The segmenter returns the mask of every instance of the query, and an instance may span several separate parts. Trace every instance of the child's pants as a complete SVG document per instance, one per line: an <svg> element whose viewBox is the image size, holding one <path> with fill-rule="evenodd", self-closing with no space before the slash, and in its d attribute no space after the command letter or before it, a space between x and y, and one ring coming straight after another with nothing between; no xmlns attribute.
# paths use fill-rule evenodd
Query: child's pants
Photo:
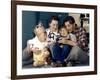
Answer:
<svg viewBox="0 0 100 80"><path fill-rule="evenodd" d="M52 54L51 52L52 56L52 59L54 62L59 61L62 63L64 63L64 61L67 57L70 52L71 48L71 46L67 45L63 45L63 47L59 47L61 46L59 44L55 44L54 46L53 44L52 50Z"/></svg>

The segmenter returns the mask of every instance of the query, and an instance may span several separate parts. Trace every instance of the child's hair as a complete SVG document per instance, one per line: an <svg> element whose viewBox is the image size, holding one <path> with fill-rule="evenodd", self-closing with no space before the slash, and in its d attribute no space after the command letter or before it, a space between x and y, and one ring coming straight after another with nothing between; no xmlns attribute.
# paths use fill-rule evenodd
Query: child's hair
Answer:
<svg viewBox="0 0 100 80"><path fill-rule="evenodd" d="M49 20L49 23L53 22L51 21L54 20L59 21L59 20L58 16L51 16Z"/></svg>
<svg viewBox="0 0 100 80"><path fill-rule="evenodd" d="M62 26L58 28L58 33L61 29L65 28L63 29L67 29L63 26Z"/></svg>

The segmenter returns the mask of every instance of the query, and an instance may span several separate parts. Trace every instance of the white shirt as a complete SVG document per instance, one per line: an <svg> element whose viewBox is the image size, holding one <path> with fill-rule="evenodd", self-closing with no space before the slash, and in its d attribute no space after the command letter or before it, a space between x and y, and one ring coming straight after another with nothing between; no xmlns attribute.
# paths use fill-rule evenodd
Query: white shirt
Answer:
<svg viewBox="0 0 100 80"><path fill-rule="evenodd" d="M38 48L40 50L41 50L48 45L47 42L48 41L42 42L40 42L37 36L36 37L27 41L27 44L32 46L29 47L32 48L30 47Z"/></svg>

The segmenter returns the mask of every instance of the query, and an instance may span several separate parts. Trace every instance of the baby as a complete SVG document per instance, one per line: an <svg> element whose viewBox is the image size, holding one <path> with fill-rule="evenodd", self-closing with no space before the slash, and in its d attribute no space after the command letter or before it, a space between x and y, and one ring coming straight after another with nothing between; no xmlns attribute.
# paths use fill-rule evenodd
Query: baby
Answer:
<svg viewBox="0 0 100 80"><path fill-rule="evenodd" d="M59 41L60 40L63 38L71 40L75 42L76 42L76 36L72 33L68 33L68 32L65 27L63 27L63 26L59 28L59 30L60 36L59 34L56 40L58 43Z"/></svg>
<svg viewBox="0 0 100 80"><path fill-rule="evenodd" d="M30 49L33 53L33 66L41 66L47 64L47 61L46 60L49 56L50 52L48 50L47 45L48 47L47 39L47 35L43 26L43 25L40 24L36 26L34 30L34 31L36 35L36 37L31 40L28 41L28 42Z"/></svg>

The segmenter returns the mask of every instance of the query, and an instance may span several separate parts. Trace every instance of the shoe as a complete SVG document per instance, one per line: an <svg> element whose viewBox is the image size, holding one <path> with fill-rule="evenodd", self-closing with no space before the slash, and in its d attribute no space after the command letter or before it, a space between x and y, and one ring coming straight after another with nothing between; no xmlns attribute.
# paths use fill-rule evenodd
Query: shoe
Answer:
<svg viewBox="0 0 100 80"><path fill-rule="evenodd" d="M55 62L51 62L51 66L53 67L57 67L57 63Z"/></svg>
<svg viewBox="0 0 100 80"><path fill-rule="evenodd" d="M62 65L62 67L66 67L67 66L65 61Z"/></svg>
<svg viewBox="0 0 100 80"><path fill-rule="evenodd" d="M67 63L67 67L69 67L73 65L71 64L73 63L69 62Z"/></svg>
<svg viewBox="0 0 100 80"><path fill-rule="evenodd" d="M62 63L60 61L56 61L57 65L57 67L62 67Z"/></svg>

